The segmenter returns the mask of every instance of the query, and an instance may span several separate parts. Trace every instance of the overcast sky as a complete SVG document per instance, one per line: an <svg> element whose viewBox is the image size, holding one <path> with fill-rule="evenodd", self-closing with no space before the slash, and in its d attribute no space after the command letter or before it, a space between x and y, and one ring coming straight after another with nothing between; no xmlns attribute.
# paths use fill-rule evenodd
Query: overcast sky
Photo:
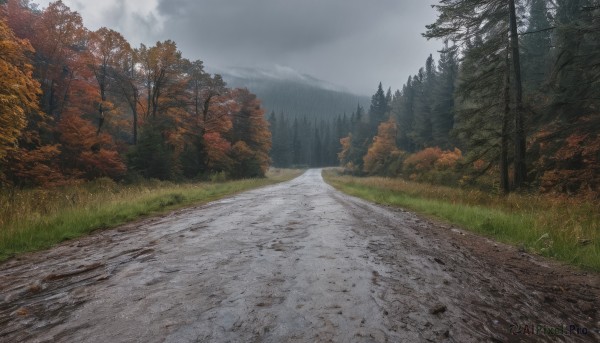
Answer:
<svg viewBox="0 0 600 343"><path fill-rule="evenodd" d="M435 21L436 13L430 6L436 0L63 0L69 7L82 15L85 25L92 30L105 26L121 32L135 47L140 43L152 44L159 40L173 39L186 58L203 60L207 68L225 70L229 67L256 67L275 70L286 67L338 85L356 93L369 95L374 93L379 81L395 90L401 87L409 75L413 74L423 65L429 53L435 53L441 46L441 42L427 41L421 37L425 25ZM45 8L50 0L32 0Z"/></svg>

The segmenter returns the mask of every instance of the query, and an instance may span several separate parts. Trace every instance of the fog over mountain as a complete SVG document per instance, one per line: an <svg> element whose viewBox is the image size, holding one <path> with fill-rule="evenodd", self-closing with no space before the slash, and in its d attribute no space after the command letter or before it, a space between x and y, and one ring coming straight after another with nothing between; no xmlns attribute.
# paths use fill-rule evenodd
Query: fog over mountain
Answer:
<svg viewBox="0 0 600 343"><path fill-rule="evenodd" d="M366 96L353 94L345 88L297 71L291 68L278 65L271 69L245 68L229 68L225 70L209 69L210 72L221 74L230 87L247 88L261 99L263 106L269 114L272 110L278 114L283 113L288 117L329 118L336 117L345 113L349 116L355 111L358 104L367 108L371 98ZM372 88L376 90L376 84Z"/></svg>

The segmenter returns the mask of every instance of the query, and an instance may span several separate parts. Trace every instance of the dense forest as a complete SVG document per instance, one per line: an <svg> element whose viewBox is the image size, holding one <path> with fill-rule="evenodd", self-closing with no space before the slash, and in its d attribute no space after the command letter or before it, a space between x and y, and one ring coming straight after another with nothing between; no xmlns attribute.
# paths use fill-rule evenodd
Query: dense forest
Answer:
<svg viewBox="0 0 600 343"><path fill-rule="evenodd" d="M415 180L452 185L476 185L501 192L523 189L579 194L595 197L600 193L600 3L596 0L530 0L526 1L484 0L445 0L434 6L439 13L438 21L426 27L425 38L439 38L446 42L436 63L431 55L426 59L425 66L407 80L406 84L392 95L385 94L381 86L374 95L367 115L353 121L349 133L341 141L340 161L348 173L358 174L400 176Z"/></svg>
<svg viewBox="0 0 600 343"><path fill-rule="evenodd" d="M276 114L273 110L268 118L272 135L272 145L271 155L274 167L323 167L340 165L339 154L342 149L343 138L367 118L364 108L358 103L350 114L345 113L341 114L330 113L320 116L301 115L291 116L287 111ZM392 98L391 89L388 88L384 101L391 102ZM373 114L374 109L368 112Z"/></svg>
<svg viewBox="0 0 600 343"><path fill-rule="evenodd" d="M321 119L304 116L292 117L282 112L278 115L272 111L268 118L272 135L273 146L271 152L271 158L275 167L314 167L335 166L339 164L337 155L341 149L340 141L352 127L352 123L356 121L354 113L350 118L345 114L330 118ZM361 114L362 110L359 104L357 113Z"/></svg>
<svg viewBox="0 0 600 343"><path fill-rule="evenodd" d="M334 166L339 164L337 156L341 148L340 139L349 132L357 104L369 103L369 97L350 93L308 75L300 74L291 70L267 70L243 68L235 68L230 71L223 72L223 78L231 85L250 89L259 97L264 108L271 113L268 118L273 139L271 154L273 165L277 167L313 167Z"/></svg>
<svg viewBox="0 0 600 343"><path fill-rule="evenodd" d="M263 176L270 163L269 154L271 138L264 112L257 97L245 89L229 89L221 77L205 72L202 61L184 59L175 42L170 40L158 42L153 46L132 47L121 34L108 28L91 31L85 27L79 14L71 10L61 1L54 2L42 10L27 0L0 1L0 164L0 180L3 185L32 186L57 185L102 177L117 179L156 178L164 180L192 179L221 172L232 178Z"/></svg>
<svg viewBox="0 0 600 343"><path fill-rule="evenodd" d="M277 167L342 165L351 174L399 176L414 180L452 185L472 185L505 193L515 190L535 190L597 196L600 192L600 86L600 3L596 0L443 0L433 7L440 13L437 20L426 27L423 37L444 41L437 62L431 54L415 74L410 76L402 88L393 92L380 84L368 105L346 93L281 80L265 92L271 107L267 116L258 98L244 88L230 89L220 75L206 72L202 62L185 59L174 41L169 40L133 48L121 34L106 27L93 32L85 28L80 16L58 0L42 10L28 0L0 0L0 70L0 182L4 185L30 186L57 185L102 177L117 179L154 178L172 180L205 177L219 172L233 178L263 176L271 162ZM282 97L287 84L292 98ZM347 110L350 99L354 110Z"/></svg>

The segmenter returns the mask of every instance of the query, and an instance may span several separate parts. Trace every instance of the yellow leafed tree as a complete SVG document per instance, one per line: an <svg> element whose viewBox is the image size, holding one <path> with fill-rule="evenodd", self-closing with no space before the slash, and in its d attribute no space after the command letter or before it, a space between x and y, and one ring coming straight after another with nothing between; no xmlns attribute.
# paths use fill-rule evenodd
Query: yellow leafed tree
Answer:
<svg viewBox="0 0 600 343"><path fill-rule="evenodd" d="M26 54L34 52L28 41L17 38L4 21L0 19L0 160L4 159L8 151L16 147L16 143L27 123L27 115L32 111L36 111L38 107L38 97L40 93L40 85L32 76L33 68Z"/></svg>
<svg viewBox="0 0 600 343"><path fill-rule="evenodd" d="M398 159L400 152L396 145L397 126L393 118L390 118L389 120L380 124L378 128L378 134L374 137L372 145L369 147L368 152L364 157L364 171L369 174L379 174L383 173L388 165L396 159Z"/></svg>

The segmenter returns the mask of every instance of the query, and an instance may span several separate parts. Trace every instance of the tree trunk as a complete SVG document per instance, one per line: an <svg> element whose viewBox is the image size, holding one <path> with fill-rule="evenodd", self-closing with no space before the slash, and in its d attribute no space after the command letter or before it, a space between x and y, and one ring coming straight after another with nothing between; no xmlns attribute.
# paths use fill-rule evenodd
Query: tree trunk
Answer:
<svg viewBox="0 0 600 343"><path fill-rule="evenodd" d="M134 100L132 108L133 120L133 145L137 145L138 135L138 118L137 107L136 105L138 100L137 91L134 90L135 95L134 96Z"/></svg>
<svg viewBox="0 0 600 343"><path fill-rule="evenodd" d="M500 172L500 183L501 189L504 194L508 194L510 191L508 161L508 130L510 119L510 73L511 69L510 62L510 48L507 44L504 84L504 111L502 120L501 143Z"/></svg>
<svg viewBox="0 0 600 343"><path fill-rule="evenodd" d="M106 85L105 76L102 76L101 80L99 83L101 102L99 106L98 128L97 129L96 135L99 135L100 133L105 120L104 108L104 104L106 101Z"/></svg>
<svg viewBox="0 0 600 343"><path fill-rule="evenodd" d="M514 182L515 188L519 188L523 187L526 181L527 174L526 165L526 138L524 124L524 119L522 93L522 87L519 44L518 37L515 0L509 0L510 20L510 27L513 69L514 74L515 110L515 139L514 176Z"/></svg>

